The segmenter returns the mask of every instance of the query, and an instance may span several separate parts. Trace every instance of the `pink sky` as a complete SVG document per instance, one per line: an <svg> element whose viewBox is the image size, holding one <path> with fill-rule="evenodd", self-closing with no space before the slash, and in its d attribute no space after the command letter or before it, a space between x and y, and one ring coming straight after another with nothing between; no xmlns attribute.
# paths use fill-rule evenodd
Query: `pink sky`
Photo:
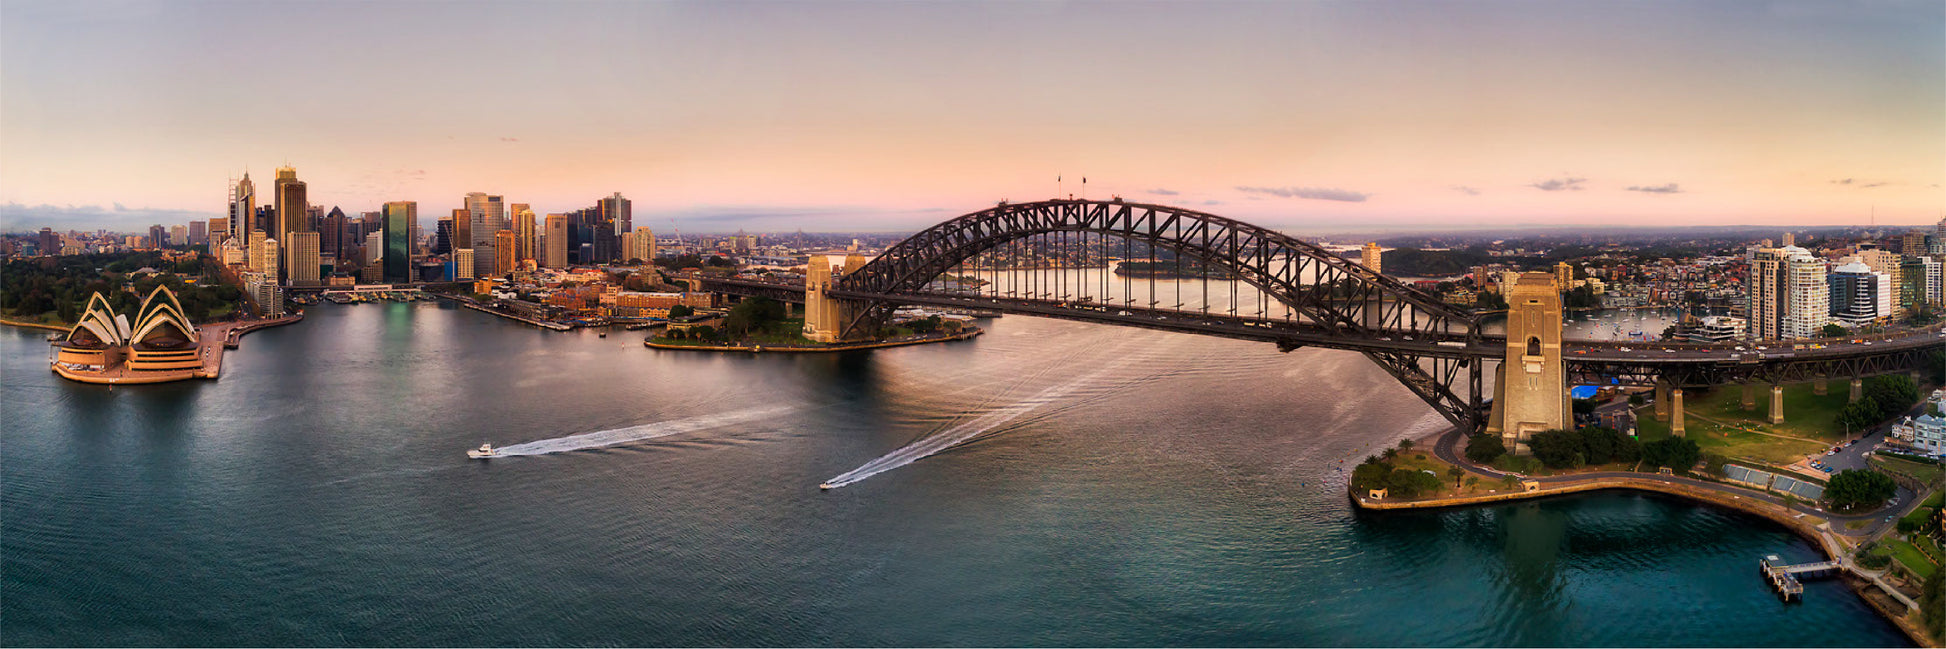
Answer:
<svg viewBox="0 0 1946 649"><path fill-rule="evenodd" d="M1052 197L1057 173L1090 193L1189 206L1269 225L1302 229L1511 223L1778 224L1911 223L1938 221L1946 200L1946 10L1937 2L1658 2L1054 3L111 3L9 2L0 7L0 223L6 230L128 221L176 222L223 210L225 180L247 168L260 178L287 162L308 182L313 202L363 212L389 200L417 200L427 216L457 207L466 191L495 192L544 212L580 208L615 190L634 199L638 223L690 219L694 229L910 230L1002 200Z"/></svg>

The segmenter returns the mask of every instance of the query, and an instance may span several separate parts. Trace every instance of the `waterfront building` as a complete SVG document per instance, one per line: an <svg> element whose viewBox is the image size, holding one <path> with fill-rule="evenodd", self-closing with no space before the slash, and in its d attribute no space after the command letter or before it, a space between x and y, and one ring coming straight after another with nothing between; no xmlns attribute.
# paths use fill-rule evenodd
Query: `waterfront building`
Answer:
<svg viewBox="0 0 1946 649"><path fill-rule="evenodd" d="M382 281L385 244L382 227L368 232L365 237L365 244L363 248L363 263L360 274L360 279L367 283L378 283Z"/></svg>
<svg viewBox="0 0 1946 649"><path fill-rule="evenodd" d="M262 264L260 270L272 279L273 282L282 286L283 282L278 273L285 256L282 251L280 240L267 236L258 243L260 264Z"/></svg>
<svg viewBox="0 0 1946 649"><path fill-rule="evenodd" d="M282 287L278 285L274 277L269 273L254 271L249 271L241 274L245 292L258 304L259 314L265 317L277 317L284 314L284 296Z"/></svg>
<svg viewBox="0 0 1946 649"><path fill-rule="evenodd" d="M195 369L201 367L199 332L186 316L173 293L165 286L156 286L140 304L135 321L132 325L125 314L116 314L100 293L92 294L78 323L60 342L55 343L56 353L55 363L70 370L103 371L126 363L130 370L166 370Z"/></svg>
<svg viewBox="0 0 1946 649"><path fill-rule="evenodd" d="M1829 297L1829 313L1835 321L1850 327L1867 325L1892 315L1893 291L1891 277L1875 271L1863 262L1854 261L1832 269L1828 275Z"/></svg>
<svg viewBox="0 0 1946 649"><path fill-rule="evenodd" d="M514 230L516 237L516 252L515 259L520 260L531 260L537 257L536 243L537 239L536 224L536 214L525 204L516 204Z"/></svg>
<svg viewBox="0 0 1946 649"><path fill-rule="evenodd" d="M518 250L517 235L513 230L501 230L495 233L495 261L493 265L493 277L502 277L511 273L515 270L518 260L517 254Z"/></svg>
<svg viewBox="0 0 1946 649"><path fill-rule="evenodd" d="M1376 242L1367 242L1361 250L1361 264L1377 273L1382 273L1382 250Z"/></svg>
<svg viewBox="0 0 1946 649"><path fill-rule="evenodd" d="M241 247L248 248L252 242L247 236L258 227L254 220L254 216L257 209L254 186L247 171L241 179L231 186L227 224L224 231L235 236L240 236L245 239L239 242Z"/></svg>
<svg viewBox="0 0 1946 649"><path fill-rule="evenodd" d="M503 197L479 192L473 192L466 195L465 202L470 228L469 246L474 250L475 267L468 276L473 277L491 276L492 265L496 260L494 253L494 233L506 228Z"/></svg>
<svg viewBox="0 0 1946 649"><path fill-rule="evenodd" d="M568 255L569 233L568 235L569 216L564 214L548 214L545 220L545 230L542 243L545 247L542 266L549 268L565 268L568 264Z"/></svg>
<svg viewBox="0 0 1946 649"><path fill-rule="evenodd" d="M320 271L322 263L320 249L320 236L318 232L298 231L289 234L290 240L284 245L289 260L289 284L293 286L316 286L320 284Z"/></svg>
<svg viewBox="0 0 1946 649"><path fill-rule="evenodd" d="M383 281L391 283L408 283L412 281L410 267L412 253L411 240L412 231L411 224L416 221L416 201L394 201L385 203L382 210L384 216L382 221L383 269L381 275Z"/></svg>

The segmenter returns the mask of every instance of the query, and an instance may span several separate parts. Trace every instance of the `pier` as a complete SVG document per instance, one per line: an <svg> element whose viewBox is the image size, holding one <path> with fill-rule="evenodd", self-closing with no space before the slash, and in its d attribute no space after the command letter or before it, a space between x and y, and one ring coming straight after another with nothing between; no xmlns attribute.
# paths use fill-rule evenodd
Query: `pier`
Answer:
<svg viewBox="0 0 1946 649"><path fill-rule="evenodd" d="M1801 599L1803 590L1802 579L1826 577L1837 574L1842 567L1838 561L1829 561L1790 565L1784 564L1778 555L1768 555L1760 561L1760 571L1783 600L1788 601Z"/></svg>

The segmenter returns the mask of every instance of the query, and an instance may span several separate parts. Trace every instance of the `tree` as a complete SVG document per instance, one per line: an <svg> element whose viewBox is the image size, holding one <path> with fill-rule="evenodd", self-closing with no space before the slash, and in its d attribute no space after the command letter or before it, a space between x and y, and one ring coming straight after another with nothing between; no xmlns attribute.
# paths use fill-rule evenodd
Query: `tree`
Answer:
<svg viewBox="0 0 1946 649"><path fill-rule="evenodd" d="M1641 459L1651 466L1668 467L1677 472L1687 472L1700 458L1701 452L1696 443L1685 438L1671 437L1641 445Z"/></svg>
<svg viewBox="0 0 1946 649"><path fill-rule="evenodd" d="M1827 323L1821 330L1821 336L1833 338L1848 336L1851 332L1844 326L1834 323Z"/></svg>
<svg viewBox="0 0 1946 649"><path fill-rule="evenodd" d="M671 307L668 311L668 318L673 319L691 317L694 313L694 309L687 305L679 304Z"/></svg>
<svg viewBox="0 0 1946 649"><path fill-rule="evenodd" d="M1489 463L1507 452L1503 441L1499 436L1480 433L1470 435L1465 455L1468 460L1478 463Z"/></svg>
<svg viewBox="0 0 1946 649"><path fill-rule="evenodd" d="M1546 466L1552 468L1572 468L1582 464L1586 457L1580 436L1573 431L1559 430L1550 430L1536 433L1529 439L1528 444L1533 456Z"/></svg>
<svg viewBox="0 0 1946 649"><path fill-rule="evenodd" d="M1392 496L1410 498L1422 494L1436 491L1443 487L1443 483L1434 474L1421 470L1400 468L1392 470L1386 479L1386 487Z"/></svg>
<svg viewBox="0 0 1946 649"><path fill-rule="evenodd" d="M1447 475L1454 480L1456 490L1462 485L1461 480L1465 477L1467 472L1460 467L1454 466L1447 469Z"/></svg>
<svg viewBox="0 0 1946 649"><path fill-rule="evenodd" d="M1867 470L1844 470L1833 476L1825 488L1825 496L1839 509L1852 509L1864 506L1875 506L1892 497L1896 492L1896 485L1891 477L1879 472Z"/></svg>
<svg viewBox="0 0 1946 649"><path fill-rule="evenodd" d="M1386 448L1382 453L1383 458L1388 461L1396 459L1399 451L1395 448Z"/></svg>
<svg viewBox="0 0 1946 649"><path fill-rule="evenodd" d="M1645 405L1646 401L1642 394L1638 393L1629 395L1628 402L1631 407L1639 407Z"/></svg>
<svg viewBox="0 0 1946 649"><path fill-rule="evenodd" d="M1409 439L1403 439L1398 442L1397 447L1400 451L1407 451L1413 448L1414 442Z"/></svg>
<svg viewBox="0 0 1946 649"><path fill-rule="evenodd" d="M785 308L782 303L766 298L759 297L745 300L732 307L724 321L724 328L727 333L736 336L744 336L754 332L762 332L770 323L780 321L784 318Z"/></svg>
<svg viewBox="0 0 1946 649"><path fill-rule="evenodd" d="M689 333L693 338L701 340L707 340L714 339L717 334L716 328L706 325L690 328Z"/></svg>
<svg viewBox="0 0 1946 649"><path fill-rule="evenodd" d="M1354 468L1351 478L1351 485L1355 490L1364 491L1372 489L1389 488L1387 479L1392 471L1392 465L1380 462L1375 458L1369 458L1364 462Z"/></svg>

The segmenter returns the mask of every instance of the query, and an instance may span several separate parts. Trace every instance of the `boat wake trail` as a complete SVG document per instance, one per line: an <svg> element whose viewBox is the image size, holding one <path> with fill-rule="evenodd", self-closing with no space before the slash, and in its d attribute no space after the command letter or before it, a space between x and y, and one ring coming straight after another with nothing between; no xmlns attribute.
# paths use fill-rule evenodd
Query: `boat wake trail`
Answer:
<svg viewBox="0 0 1946 649"><path fill-rule="evenodd" d="M1119 363L1117 367L1105 368L1071 381L1050 387L1020 401L997 408L984 414L928 436L823 483L820 488L830 489L849 485L881 473L907 465L988 433L1035 410L1052 403L1060 402L1076 392L1099 387L1100 378L1119 368Z"/></svg>
<svg viewBox="0 0 1946 649"><path fill-rule="evenodd" d="M641 441L685 433L695 432L774 417L797 410L799 406L780 406L714 414L684 419L664 421L630 427L584 433L511 445L497 449L501 456L532 456L605 447Z"/></svg>

